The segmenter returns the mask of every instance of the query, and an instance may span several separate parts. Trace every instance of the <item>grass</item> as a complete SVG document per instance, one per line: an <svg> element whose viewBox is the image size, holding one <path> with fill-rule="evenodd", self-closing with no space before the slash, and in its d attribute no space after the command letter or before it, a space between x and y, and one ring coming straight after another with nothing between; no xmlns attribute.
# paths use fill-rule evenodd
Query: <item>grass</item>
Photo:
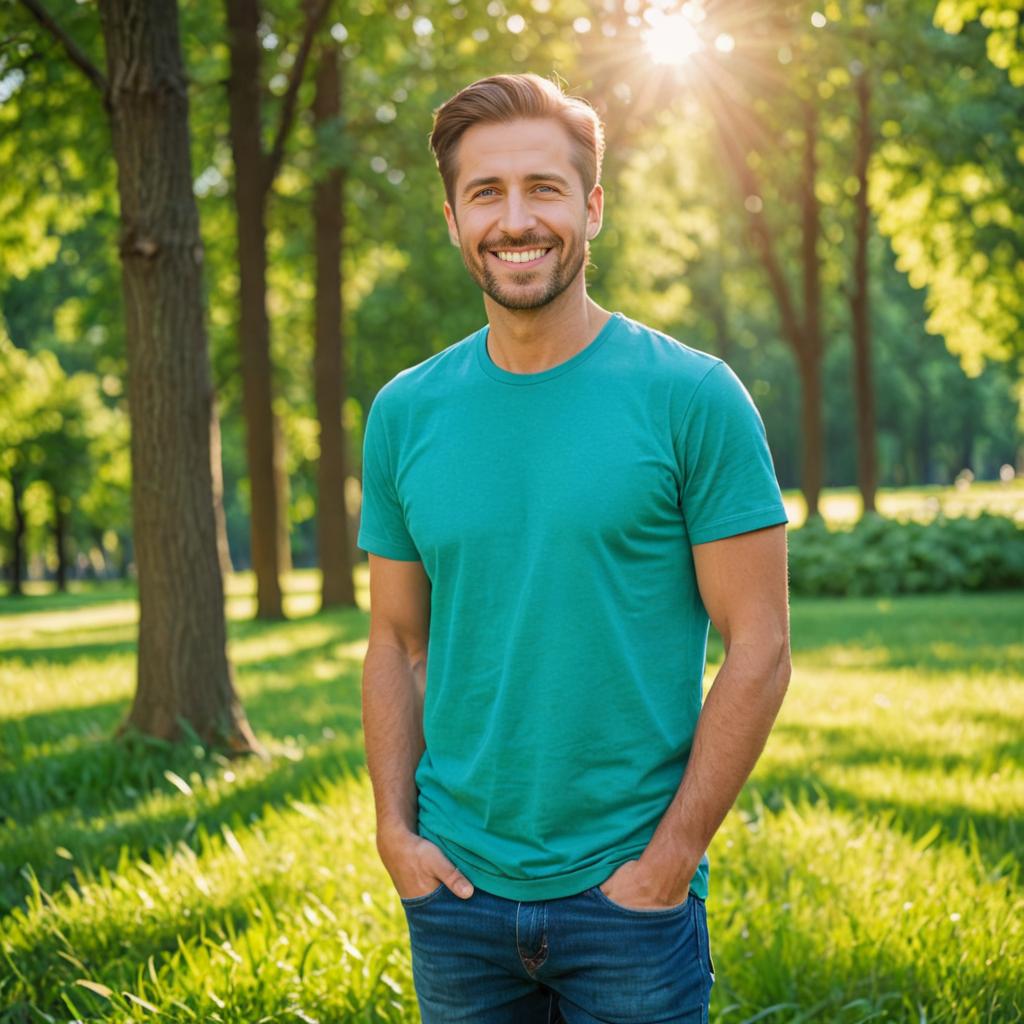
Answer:
<svg viewBox="0 0 1024 1024"><path fill-rule="evenodd" d="M228 598L231 652L249 718L272 753L270 761L229 762L198 747L111 741L132 691L135 602L129 586L78 587L72 594L0 602L0 1022L170 1020L254 1024L261 1021L416 1021L404 916L374 849L372 800L359 733L359 674L367 624L363 610L316 614L315 574L298 572L288 580L288 623L252 623L252 578L234 577ZM1024 844L1024 594L997 594L793 602L794 674L790 695L764 757L712 848L712 894L708 906L717 976L711 1015L716 1022L1024 1022L1024 902L1019 861Z"/></svg>
<svg viewBox="0 0 1024 1024"><path fill-rule="evenodd" d="M888 517L928 522L940 514L950 517L975 516L982 512L1009 516L1024 522L1024 475L1008 482L978 482L956 486L941 485L879 489L876 502L879 513ZM852 525L861 516L863 505L857 488L827 488L822 494L820 505L822 516L831 527ZM786 490L783 495L787 513L793 526L801 526L806 517L806 503L798 490Z"/></svg>

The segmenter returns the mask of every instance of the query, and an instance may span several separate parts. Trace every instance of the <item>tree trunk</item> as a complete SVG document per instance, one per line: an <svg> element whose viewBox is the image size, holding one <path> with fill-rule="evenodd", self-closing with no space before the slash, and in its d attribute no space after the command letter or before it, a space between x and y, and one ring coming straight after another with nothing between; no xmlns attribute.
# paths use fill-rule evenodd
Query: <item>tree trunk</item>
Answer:
<svg viewBox="0 0 1024 1024"><path fill-rule="evenodd" d="M275 417L274 422L275 439L274 444L274 477L277 500L277 546L280 572L283 574L291 572L293 566L290 541L290 484L287 468L287 459L286 440L279 417Z"/></svg>
<svg viewBox="0 0 1024 1024"><path fill-rule="evenodd" d="M342 323L341 260L344 228L343 209L344 170L333 166L315 186L313 213L315 230L316 272L314 382L320 434L317 519L319 559L322 573L322 607L356 605L344 486L347 475L342 409L344 394L344 347ZM341 114L341 80L337 47L328 41L320 47L313 111L317 127L323 134Z"/></svg>
<svg viewBox="0 0 1024 1024"><path fill-rule="evenodd" d="M258 748L237 697L227 656L222 580L217 552L212 479L210 426L213 401L201 283L202 248L191 176L187 86L181 58L176 0L100 0L109 82L107 98L118 177L131 429L133 531L140 606L137 691L125 727L172 740L182 736L185 724L203 740L241 752Z"/></svg>
<svg viewBox="0 0 1024 1024"><path fill-rule="evenodd" d="M961 395L960 402L963 411L962 432L959 441L959 466L953 466L953 477L963 470L974 472L975 468L974 450L977 425L977 404L975 383L971 378L961 375L959 383Z"/></svg>
<svg viewBox="0 0 1024 1024"><path fill-rule="evenodd" d="M24 539L26 530L26 522L22 505L23 489L22 481L19 468L14 467L10 473L13 518L11 564L11 595L23 596Z"/></svg>
<svg viewBox="0 0 1024 1024"><path fill-rule="evenodd" d="M62 506L61 496L56 488L51 485L51 493L54 510L54 528L53 533L57 559L56 582L58 591L62 593L67 591L66 527L66 518Z"/></svg>
<svg viewBox="0 0 1024 1024"><path fill-rule="evenodd" d="M805 320L802 334L803 352L799 358L802 387L802 415L803 445L802 490L806 501L808 518L819 516L819 500L823 482L824 457L821 373L823 354L823 337L821 319L820 263L817 250L820 233L820 209L815 189L817 169L816 147L817 135L817 108L812 102L804 101L804 147L803 174L801 182L803 291Z"/></svg>
<svg viewBox="0 0 1024 1024"><path fill-rule="evenodd" d="M820 265L817 253L820 224L819 208L815 192L817 117L813 103L805 102L803 106L805 127L803 173L800 188L803 227L801 253L803 280L804 317L802 321L761 203L750 203L748 225L753 246L762 263L779 312L782 335L794 354L801 380L801 490L805 499L808 519L818 515L824 463L821 369L823 354L823 336L821 328ZM739 126L750 120L749 115L740 113L724 95L719 94L724 111L734 110L733 116L715 118L723 156L735 175L742 200L761 199L762 191L757 176L748 161L747 146L740 136Z"/></svg>
<svg viewBox="0 0 1024 1024"><path fill-rule="evenodd" d="M873 143L870 114L871 89L867 69L856 76L856 92L859 115L856 160L856 173L859 185L856 201L855 228L855 245L851 307L857 435L857 461L858 483L865 513L876 512L877 463L874 388L872 374L868 248L870 229L870 211L868 201L868 169Z"/></svg>
<svg viewBox="0 0 1024 1024"><path fill-rule="evenodd" d="M226 579L233 571L228 538L224 497L221 428L214 398L211 408L210 432L211 440L211 464L218 558L222 576Z"/></svg>
<svg viewBox="0 0 1024 1024"><path fill-rule="evenodd" d="M239 279L239 337L251 502L251 557L257 583L257 618L278 619L283 617L280 575L285 566L279 508L281 459L278 443L280 432L273 412L269 322L266 307L266 203L270 185L268 163L261 141L259 6L257 0L227 0L230 56L230 76L228 86L230 138L235 170L234 194L238 249Z"/></svg>
<svg viewBox="0 0 1024 1024"><path fill-rule="evenodd" d="M808 519L820 515L821 471L823 460L822 371L820 353L802 353L797 359L801 389L801 430L802 440L801 463L801 489L806 501Z"/></svg>

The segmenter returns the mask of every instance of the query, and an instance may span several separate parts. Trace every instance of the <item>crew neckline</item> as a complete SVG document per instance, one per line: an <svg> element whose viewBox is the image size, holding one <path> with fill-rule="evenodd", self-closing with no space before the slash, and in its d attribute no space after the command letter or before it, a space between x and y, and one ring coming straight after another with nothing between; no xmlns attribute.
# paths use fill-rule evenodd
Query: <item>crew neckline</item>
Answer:
<svg viewBox="0 0 1024 1024"><path fill-rule="evenodd" d="M589 359L604 343L623 319L623 314L615 310L591 342L568 359L544 370L534 373L518 373L504 369L494 362L487 349L487 341L489 334L489 324L483 327L478 334L476 346L478 359L481 369L491 378L503 383L520 386L540 383L562 375Z"/></svg>

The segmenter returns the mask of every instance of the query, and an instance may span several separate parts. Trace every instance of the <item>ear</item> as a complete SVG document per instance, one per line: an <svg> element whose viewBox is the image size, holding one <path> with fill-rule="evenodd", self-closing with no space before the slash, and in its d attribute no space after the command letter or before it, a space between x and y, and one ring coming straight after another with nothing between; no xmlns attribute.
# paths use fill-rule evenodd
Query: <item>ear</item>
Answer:
<svg viewBox="0 0 1024 1024"><path fill-rule="evenodd" d="M603 202L604 194L601 184L596 184L589 195L587 202L587 212L586 237L588 241L596 238L601 229L603 221Z"/></svg>
<svg viewBox="0 0 1024 1024"><path fill-rule="evenodd" d="M452 243L455 247L460 248L460 242L457 222L453 211L448 201L444 202L444 213L448 228L449 237Z"/></svg>

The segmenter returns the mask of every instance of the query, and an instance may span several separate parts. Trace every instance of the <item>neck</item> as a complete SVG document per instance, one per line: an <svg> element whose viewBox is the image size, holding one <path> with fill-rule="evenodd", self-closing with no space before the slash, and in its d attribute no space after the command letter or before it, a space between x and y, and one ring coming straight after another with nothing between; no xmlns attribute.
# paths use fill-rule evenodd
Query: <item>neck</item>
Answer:
<svg viewBox="0 0 1024 1024"><path fill-rule="evenodd" d="M491 359L500 367L510 372L527 374L541 372L566 361L593 341L611 315L587 296L582 270L576 280L557 298L543 307L527 310L512 310L502 306L485 294L484 299L489 325L487 344Z"/></svg>

